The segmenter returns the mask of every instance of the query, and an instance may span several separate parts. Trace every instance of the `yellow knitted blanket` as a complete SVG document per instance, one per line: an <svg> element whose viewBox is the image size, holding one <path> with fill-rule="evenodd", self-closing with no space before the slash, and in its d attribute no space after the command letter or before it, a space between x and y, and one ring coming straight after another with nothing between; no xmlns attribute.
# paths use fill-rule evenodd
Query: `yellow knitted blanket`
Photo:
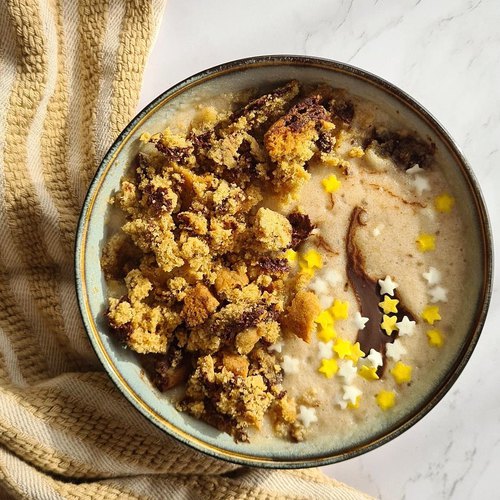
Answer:
<svg viewBox="0 0 500 500"><path fill-rule="evenodd" d="M78 215L88 185L107 148L134 113L140 90L143 68L164 8L164 0L0 0L0 491L0 498L59 499L196 498L250 498L254 499L297 498L354 500L368 497L344 485L330 480L318 471L268 471L242 468L206 457L176 443L138 414L115 388L97 360L86 337L77 308L73 275L73 248Z"/></svg>

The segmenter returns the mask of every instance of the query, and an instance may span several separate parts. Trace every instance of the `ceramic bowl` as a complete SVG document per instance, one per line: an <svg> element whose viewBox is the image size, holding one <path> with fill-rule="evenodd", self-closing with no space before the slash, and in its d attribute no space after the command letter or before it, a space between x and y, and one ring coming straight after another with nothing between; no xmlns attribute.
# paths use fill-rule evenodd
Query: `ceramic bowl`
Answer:
<svg viewBox="0 0 500 500"><path fill-rule="evenodd" d="M454 383L467 362L478 340L486 315L491 289L492 263L492 243L487 214L477 182L465 159L446 131L426 110L407 94L379 77L345 64L317 58L294 56L263 56L227 63L192 76L163 93L136 116L124 130L107 153L90 186L79 221L76 246L76 286L83 320L91 342L105 369L123 395L151 422L181 442L215 457L246 465L269 467L303 467L323 465L343 460L364 453L393 439L414 424L433 408ZM119 188L120 180L138 151L140 134L144 131L162 131L172 114L186 105L228 92L276 84L294 79L306 83L327 83L376 102L385 110L396 112L405 123L424 137L430 138L437 146L446 177L462 207L471 256L469 281L470 307L465 310L455 333L464 340L437 384L429 389L419 402L405 409L395 421L388 421L385 427L354 440L347 446L339 447L323 439L294 444L273 438L242 444L235 443L231 437L188 415L176 411L166 395L157 391L141 373L141 367L130 350L125 350L108 334L104 313L107 301L106 283L99 263L103 244L107 236L109 196Z"/></svg>

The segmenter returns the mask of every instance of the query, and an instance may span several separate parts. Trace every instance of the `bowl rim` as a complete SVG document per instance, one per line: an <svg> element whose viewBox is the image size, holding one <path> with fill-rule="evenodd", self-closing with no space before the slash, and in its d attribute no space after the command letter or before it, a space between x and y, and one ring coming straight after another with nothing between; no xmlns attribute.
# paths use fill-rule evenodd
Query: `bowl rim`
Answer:
<svg viewBox="0 0 500 500"><path fill-rule="evenodd" d="M379 447L405 432L431 411L451 388L463 370L476 346L486 318L492 292L493 270L493 248L491 228L485 202L475 175L460 149L450 135L435 117L406 92L379 76L346 63L319 57L295 55L264 55L239 59L215 66L188 77L162 93L142 109L122 131L106 153L89 186L78 221L75 245L75 280L78 305L84 326L92 346L108 375L120 391L133 406L151 422L172 437L196 450L218 459L246 466L273 468L301 468L327 465L355 457ZM171 424L146 404L131 388L110 359L103 345L88 303L85 276L85 253L88 224L95 200L102 182L127 138L140 126L142 122L166 102L190 88L222 75L252 68L277 65L316 67L358 78L390 94L418 115L439 136L454 158L468 184L479 218L482 239L483 277L479 303L473 319L468 339L440 383L423 404L384 433L347 451L310 458L292 458L288 460L256 456L241 452L234 452L208 443Z"/></svg>

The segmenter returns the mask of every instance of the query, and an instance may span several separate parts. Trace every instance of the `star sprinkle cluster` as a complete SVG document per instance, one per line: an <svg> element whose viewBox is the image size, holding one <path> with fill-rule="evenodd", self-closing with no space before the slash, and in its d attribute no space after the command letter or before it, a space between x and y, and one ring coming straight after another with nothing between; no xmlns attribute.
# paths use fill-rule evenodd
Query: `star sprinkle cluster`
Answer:
<svg viewBox="0 0 500 500"><path fill-rule="evenodd" d="M433 326L435 322L442 320L439 306L435 303L446 303L448 300L448 291L445 287L441 286L442 274L437 268L430 267L428 271L421 274L427 283L427 291L431 304L427 305L422 312L422 317L429 325ZM443 346L444 342L444 337L441 330L434 328L427 331L428 342L430 346L439 348ZM453 206L452 198L447 195L442 195L446 201L451 210Z"/></svg>
<svg viewBox="0 0 500 500"><path fill-rule="evenodd" d="M444 329L438 327L442 318L441 308L448 300L448 290L442 283L443 274L434 266L422 271L427 297L425 305L414 318L400 302L403 298L395 291L399 288L398 277L388 275L378 281L380 328L388 338L380 352L373 348L367 353L363 352L360 343L353 340L353 336L345 334L346 330L362 335L371 319L362 315L363 311L356 310L356 303L349 303L344 294L345 272L334 268L324 259L320 249L310 247L304 251L287 250L284 255L290 264L309 277L308 289L315 293L322 307L321 313L315 318L317 341L317 364L315 369L325 384L336 384L338 392L333 403L343 410L354 410L361 405L376 404L383 411L390 411L417 375L414 368L405 359L413 338L423 334L431 348L441 348L445 342ZM440 250L438 239L439 232L433 229L439 217L444 217L452 211L456 201L449 193L431 194L431 174L416 164L406 170L408 182L416 196L424 198L425 221L430 224L415 236L415 246L420 253L432 256L432 252ZM300 404L298 418L306 428L317 421L316 409ZM282 358L282 366L285 373L299 374L302 367L298 358L285 354ZM326 193L333 194L342 189L342 182L333 174L322 179L321 184ZM379 223L370 231L373 237L381 236L384 225ZM374 399L371 403L363 394L367 387L373 388ZM281 354L283 345L279 342L268 348Z"/></svg>

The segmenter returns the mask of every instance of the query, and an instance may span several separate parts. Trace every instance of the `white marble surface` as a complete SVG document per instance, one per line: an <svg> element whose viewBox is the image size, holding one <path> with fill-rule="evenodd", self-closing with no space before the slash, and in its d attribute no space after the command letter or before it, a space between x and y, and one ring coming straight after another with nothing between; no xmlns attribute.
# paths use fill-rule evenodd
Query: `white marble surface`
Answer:
<svg viewBox="0 0 500 500"><path fill-rule="evenodd" d="M250 2L239 0L169 0L160 33L147 67L141 101L141 106L175 83L198 71L226 61L253 55L279 53L316 55L351 63L386 78L414 96L440 120L460 145L479 179L489 209L497 248L500 244L500 2L496 0L382 0L254 0ZM500 295L500 274L497 266L495 290L488 319L479 343L470 362L456 384L440 404L418 424L394 441L364 456L324 468L327 474L383 499L481 499L500 498L497 485L500 466Z"/></svg>

